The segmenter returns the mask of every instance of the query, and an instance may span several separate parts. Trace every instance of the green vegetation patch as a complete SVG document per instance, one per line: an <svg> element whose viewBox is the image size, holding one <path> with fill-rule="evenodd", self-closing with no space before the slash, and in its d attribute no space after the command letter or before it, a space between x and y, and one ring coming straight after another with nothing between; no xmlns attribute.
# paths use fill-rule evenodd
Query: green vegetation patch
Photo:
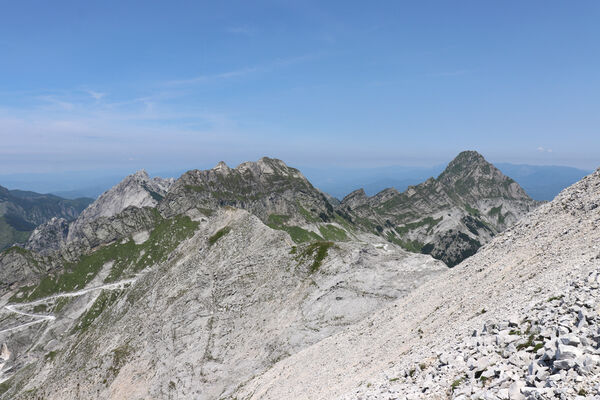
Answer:
<svg viewBox="0 0 600 400"><path fill-rule="evenodd" d="M119 251L115 251L115 256L110 260L115 262L110 273L104 282L113 282L123 278L123 272L129 267L130 273L136 273L148 267L156 264L165 261L170 253L184 240L189 238L193 235L199 224L186 216L176 216L170 219L163 219L154 228L145 242L138 245L132 240L124 244L119 244L120 247Z"/></svg>
<svg viewBox="0 0 600 400"><path fill-rule="evenodd" d="M56 357L58 353L57 351L51 351L47 353L46 353L44 357L45 360L48 361L53 361Z"/></svg>
<svg viewBox="0 0 600 400"><path fill-rule="evenodd" d="M332 241L347 241L348 237L345 231L342 229L330 224L328 224L319 226L319 230L322 236L325 240Z"/></svg>
<svg viewBox="0 0 600 400"><path fill-rule="evenodd" d="M103 290L101 293L92 305L79 320L79 322L73 327L72 333L85 332L100 315L106 309L118 299L120 292L116 290Z"/></svg>
<svg viewBox="0 0 600 400"><path fill-rule="evenodd" d="M481 212L477 209L472 207L468 204L465 203L465 209L468 213L472 215L477 216L481 215Z"/></svg>
<svg viewBox="0 0 600 400"><path fill-rule="evenodd" d="M438 224L442 221L443 217L435 219L432 217L427 217L418 221L410 223L405 224L402 226L396 227L395 229L398 234L402 236L411 231L423 226L427 226L427 231L428 233Z"/></svg>
<svg viewBox="0 0 600 400"><path fill-rule="evenodd" d="M319 241L310 244L302 250L302 252L295 258L301 263L307 260L313 260L309 267L309 272L313 273L319 270L322 265L323 260L327 257L328 251L334 244L333 242L329 241Z"/></svg>
<svg viewBox="0 0 600 400"><path fill-rule="evenodd" d="M499 205L501 206L491 208L489 212L488 213L489 216L494 217L492 216L497 216L497 219L498 223L503 224L505 220L506 215L502 215L501 211L502 209L502 205Z"/></svg>
<svg viewBox="0 0 600 400"><path fill-rule="evenodd" d="M109 372L114 376L118 375L119 371L126 364L127 360L133 351L127 343L123 345L118 347L112 351L112 365L109 369Z"/></svg>
<svg viewBox="0 0 600 400"><path fill-rule="evenodd" d="M321 220L315 216L299 204L298 205L298 212L304 217L307 222L318 222Z"/></svg>
<svg viewBox="0 0 600 400"><path fill-rule="evenodd" d="M280 230L287 232L295 243L300 243L318 240L323 240L323 238L317 234L313 232L309 231L297 226L292 226L284 225L292 218L288 215L270 214L268 218L267 225L273 229ZM307 213L309 212L301 207L299 208Z"/></svg>
<svg viewBox="0 0 600 400"><path fill-rule="evenodd" d="M14 382L13 376L0 384L0 395L1 395L7 392L12 386Z"/></svg>
<svg viewBox="0 0 600 400"><path fill-rule="evenodd" d="M206 189L203 186L199 185L185 185L184 188L185 190L195 192L202 192Z"/></svg>
<svg viewBox="0 0 600 400"><path fill-rule="evenodd" d="M322 240L324 239L315 233L296 226L283 226L275 229L285 230L291 237L294 242L298 243L302 243L317 240Z"/></svg>
<svg viewBox="0 0 600 400"><path fill-rule="evenodd" d="M398 239L393 232L387 231L387 237L388 241L400 246L404 249L411 252L420 253L423 248L425 244L416 240L406 240Z"/></svg>
<svg viewBox="0 0 600 400"><path fill-rule="evenodd" d="M177 216L170 219L160 219L148 238L144 243L137 245L131 239L124 243L115 243L101 248L90 254L82 256L78 262L65 265L64 272L56 276L45 276L37 286L25 287L21 289L22 296L20 298L15 295L9 300L17 302L31 301L63 292L70 292L84 288L97 274L107 262L114 261L111 272L103 282L107 283L117 281L123 277L124 272L128 269L130 273L135 273L147 267L166 260L167 256L178 246L180 242L192 236L199 224L186 216Z"/></svg>
<svg viewBox="0 0 600 400"><path fill-rule="evenodd" d="M231 228L227 226L223 228L218 231L213 235L208 238L208 241L211 246L215 244L219 239L228 234L231 230Z"/></svg>
<svg viewBox="0 0 600 400"><path fill-rule="evenodd" d="M288 222L291 217L289 215L271 214L268 217L268 225L274 225L279 226L284 224Z"/></svg>
<svg viewBox="0 0 600 400"><path fill-rule="evenodd" d="M464 379L464 377L461 377L461 378L454 380L451 385L451 391L453 392L463 383Z"/></svg>

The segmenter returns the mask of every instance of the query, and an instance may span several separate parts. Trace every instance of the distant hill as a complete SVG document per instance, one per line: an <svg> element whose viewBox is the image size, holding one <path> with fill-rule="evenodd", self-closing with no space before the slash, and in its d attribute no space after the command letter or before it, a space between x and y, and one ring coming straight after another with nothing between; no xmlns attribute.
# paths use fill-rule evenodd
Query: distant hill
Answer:
<svg viewBox="0 0 600 400"><path fill-rule="evenodd" d="M0 186L0 251L16 243L24 243L29 237L34 228L56 216L69 220L75 219L93 200L88 198L82 198L71 200L48 194L41 194L29 191L15 190L10 190Z"/></svg>

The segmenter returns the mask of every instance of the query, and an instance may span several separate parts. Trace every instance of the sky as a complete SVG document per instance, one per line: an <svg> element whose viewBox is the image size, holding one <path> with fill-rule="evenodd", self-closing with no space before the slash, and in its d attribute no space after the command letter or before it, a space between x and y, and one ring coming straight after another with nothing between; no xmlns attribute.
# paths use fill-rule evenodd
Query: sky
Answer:
<svg viewBox="0 0 600 400"><path fill-rule="evenodd" d="M59 1L0 1L0 174L106 170L171 170L209 167L222 160L232 165L270 155L293 165L352 167L379 167L393 165L432 166L446 162L464 149L476 149L493 162L562 165L591 169L600 166L600 3L596 1L380 1L374 2L324 1Z"/></svg>

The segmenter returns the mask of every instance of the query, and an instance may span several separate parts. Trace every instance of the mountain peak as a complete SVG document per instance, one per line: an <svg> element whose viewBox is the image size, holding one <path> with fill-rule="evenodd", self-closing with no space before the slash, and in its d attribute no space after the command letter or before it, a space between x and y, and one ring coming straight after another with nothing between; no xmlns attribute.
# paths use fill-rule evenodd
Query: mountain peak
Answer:
<svg viewBox="0 0 600 400"><path fill-rule="evenodd" d="M251 161L245 162L236 167L235 170L242 173L248 172L248 171L254 175L280 175L305 180L305 177L297 169L290 167L281 160L267 157L263 157L256 161Z"/></svg>
<svg viewBox="0 0 600 400"><path fill-rule="evenodd" d="M211 169L216 172L227 173L231 171L231 168L223 161L219 161L216 166Z"/></svg>
<svg viewBox="0 0 600 400"><path fill-rule="evenodd" d="M349 206L352 208L368 203L368 197L365 192L363 188L361 188L354 191L347 195L343 198L341 203L345 206Z"/></svg>
<svg viewBox="0 0 600 400"><path fill-rule="evenodd" d="M121 212L130 206L139 207L155 207L161 199L165 197L174 179L163 179L158 177L151 179L146 171L142 169L133 174L126 177L119 183L101 195L81 213L77 219L69 229L68 238L68 242L80 236L83 227L99 217L111 217Z"/></svg>
<svg viewBox="0 0 600 400"><path fill-rule="evenodd" d="M149 176L146 170L144 169L142 169L135 172L135 173L129 176L130 177L132 177L144 179L149 179Z"/></svg>
<svg viewBox="0 0 600 400"><path fill-rule="evenodd" d="M456 156L448 165L440 176L457 175L465 175L477 168L482 168L484 173L489 173L492 168L495 169L492 164L487 161L481 154L475 151L463 151Z"/></svg>

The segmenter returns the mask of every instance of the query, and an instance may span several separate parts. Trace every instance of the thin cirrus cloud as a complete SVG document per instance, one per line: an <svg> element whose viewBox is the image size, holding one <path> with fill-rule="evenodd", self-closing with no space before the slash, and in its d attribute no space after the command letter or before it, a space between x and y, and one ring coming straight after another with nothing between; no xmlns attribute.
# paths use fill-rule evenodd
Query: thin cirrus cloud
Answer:
<svg viewBox="0 0 600 400"><path fill-rule="evenodd" d="M552 149L543 147L541 146L540 145L537 149L538 152L543 153L552 153L553 151Z"/></svg>
<svg viewBox="0 0 600 400"><path fill-rule="evenodd" d="M305 62L312 60L320 56L320 54L312 53L293 57L275 59L275 60L265 63L213 74L199 75L195 77L184 79L166 81L166 86L174 86L200 84L216 82L229 79L247 76L260 73L270 72L277 69Z"/></svg>

